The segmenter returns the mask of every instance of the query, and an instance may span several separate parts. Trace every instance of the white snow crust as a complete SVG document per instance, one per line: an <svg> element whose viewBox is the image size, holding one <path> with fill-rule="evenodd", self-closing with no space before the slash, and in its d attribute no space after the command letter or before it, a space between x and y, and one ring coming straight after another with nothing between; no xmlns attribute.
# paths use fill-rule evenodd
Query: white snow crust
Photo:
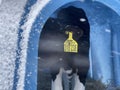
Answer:
<svg viewBox="0 0 120 90"><path fill-rule="evenodd" d="M25 7L26 0L0 0L0 90L12 90L13 86L14 74L15 66L16 54L17 42L18 32L19 22L21 18L21 14L22 16L24 5Z"/></svg>
<svg viewBox="0 0 120 90"><path fill-rule="evenodd" d="M20 60L21 64L20 62L20 67L18 71L19 73L19 78L18 83L17 90L24 90L24 83L25 77L25 73L26 67L25 69L26 65L25 67L26 64L27 56L28 43L29 39L29 35L31 31L31 28L36 18L42 9L50 0L37 0L37 1L31 8L30 13L29 13L25 24L21 27L23 30L22 38L23 38L20 44L21 50L22 48L21 53Z"/></svg>

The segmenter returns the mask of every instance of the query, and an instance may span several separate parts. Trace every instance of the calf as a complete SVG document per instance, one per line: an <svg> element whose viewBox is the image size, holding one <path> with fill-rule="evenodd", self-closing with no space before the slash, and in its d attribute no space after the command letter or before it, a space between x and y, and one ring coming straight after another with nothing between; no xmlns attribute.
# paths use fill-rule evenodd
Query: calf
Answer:
<svg viewBox="0 0 120 90"><path fill-rule="evenodd" d="M87 21L86 17L84 17L85 21L86 22L82 22L85 24L84 27L79 25L79 24L78 20L76 24L75 20L73 23L72 20L65 20L62 18L60 17L64 17L65 18L64 14L62 14L63 16L61 16L61 12L62 13L65 13L66 8L65 10L59 12L58 18L49 18L46 23L41 33L40 37L39 46L39 50L38 54L39 58L39 68L43 69L48 68L51 75L52 85L52 90L66 90L65 87L66 87L64 83L63 85L64 82L68 83L69 87L68 90L80 90L84 90L85 81L86 79L89 67L89 25ZM69 35L65 32L72 32L73 36L72 37L77 43L78 45L77 52L65 52L64 49L64 42L68 39ZM69 82L65 82L67 81L63 80L64 77L62 76L67 76L66 77ZM44 63L41 62L44 61ZM69 8L71 8L70 6ZM73 7L72 8L73 10ZM79 20L80 22L80 19ZM64 72L64 75L63 74Z"/></svg>

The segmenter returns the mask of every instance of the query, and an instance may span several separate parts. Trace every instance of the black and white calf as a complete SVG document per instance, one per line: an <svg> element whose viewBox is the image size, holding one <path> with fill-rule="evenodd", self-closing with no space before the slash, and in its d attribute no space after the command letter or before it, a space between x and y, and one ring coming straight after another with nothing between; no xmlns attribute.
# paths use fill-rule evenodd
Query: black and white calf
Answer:
<svg viewBox="0 0 120 90"><path fill-rule="evenodd" d="M52 80L51 87L52 85L51 90L85 90L85 83L89 67L89 34L90 30L88 21L83 10L81 9L76 8L72 6L63 9L58 12L57 18L49 18L46 23L41 33L40 38L39 44L39 48L38 57L39 55L38 67L42 69L48 68L51 76L51 82ZM67 41L68 36L66 33L66 31L71 32L73 33L73 37L74 39L78 44L78 51L77 53L71 52L64 52L64 43L66 39ZM39 72L38 70L38 74L39 76ZM41 62L44 61L44 63Z"/></svg>

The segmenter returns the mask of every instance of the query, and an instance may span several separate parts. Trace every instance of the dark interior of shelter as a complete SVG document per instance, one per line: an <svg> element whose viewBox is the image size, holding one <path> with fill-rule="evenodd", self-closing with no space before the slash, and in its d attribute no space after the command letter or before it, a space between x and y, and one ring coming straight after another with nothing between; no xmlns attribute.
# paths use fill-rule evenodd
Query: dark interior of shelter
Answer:
<svg viewBox="0 0 120 90"><path fill-rule="evenodd" d="M38 61L38 73L37 86L37 90L51 90L51 80L54 80L59 72L60 67L62 67L66 70L72 68L73 68L73 72L71 73L75 73L76 72L76 68L78 68L78 74L81 81L85 86L86 88L86 90L106 90L106 86L103 84L102 84L100 80L97 81L92 79L88 79L88 77L87 76L90 64L89 61L89 56L90 38L90 27L89 22L83 9L74 7L75 6L69 6L67 7L61 8L56 11L49 17L44 26L40 35L39 42ZM78 51L79 52L75 53L64 52L64 45L63 45L65 41L68 37L68 33L66 32L72 32L73 34L73 38L78 44Z"/></svg>

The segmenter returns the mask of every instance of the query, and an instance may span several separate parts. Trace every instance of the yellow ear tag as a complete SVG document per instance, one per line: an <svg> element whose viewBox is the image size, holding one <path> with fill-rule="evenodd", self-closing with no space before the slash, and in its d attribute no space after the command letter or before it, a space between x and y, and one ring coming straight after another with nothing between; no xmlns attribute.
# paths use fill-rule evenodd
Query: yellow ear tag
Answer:
<svg viewBox="0 0 120 90"><path fill-rule="evenodd" d="M68 39L64 42L64 52L72 52L77 53L78 51L78 44L73 38L73 33L71 32L67 32L69 35Z"/></svg>

